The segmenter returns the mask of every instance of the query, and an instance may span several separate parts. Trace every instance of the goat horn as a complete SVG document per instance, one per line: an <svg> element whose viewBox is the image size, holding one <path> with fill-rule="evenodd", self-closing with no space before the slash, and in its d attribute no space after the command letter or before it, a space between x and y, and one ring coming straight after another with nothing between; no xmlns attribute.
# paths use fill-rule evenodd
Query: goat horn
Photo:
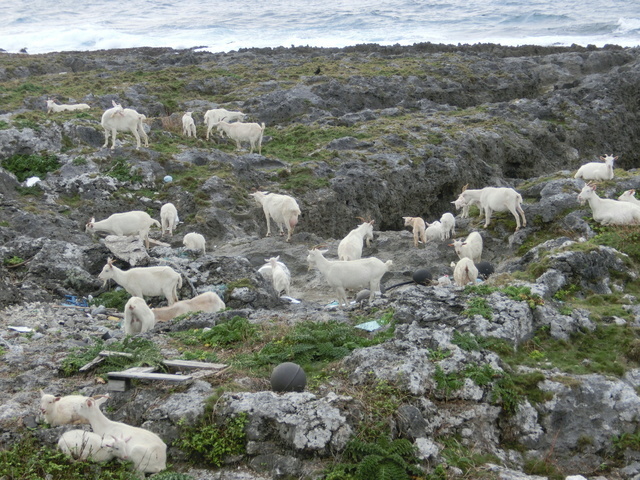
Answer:
<svg viewBox="0 0 640 480"><path fill-rule="evenodd" d="M462 192L466 191L466 188L467 190L469 184L468 183L462 187Z"/></svg>

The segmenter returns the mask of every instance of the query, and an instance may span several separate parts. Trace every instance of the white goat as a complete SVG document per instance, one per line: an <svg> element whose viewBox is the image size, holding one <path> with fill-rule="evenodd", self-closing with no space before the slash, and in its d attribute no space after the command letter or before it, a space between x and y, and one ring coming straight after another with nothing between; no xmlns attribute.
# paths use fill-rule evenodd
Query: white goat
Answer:
<svg viewBox="0 0 640 480"><path fill-rule="evenodd" d="M482 208L480 206L480 201L481 189L467 189L467 186L465 184L461 193L457 199L453 203L457 210L462 209L461 218L468 218L469 214L469 207L473 205L477 205L480 211L479 218L482 218L483 214Z"/></svg>
<svg viewBox="0 0 640 480"><path fill-rule="evenodd" d="M133 461L135 469L140 472L151 473L156 473L166 469L166 445L159 436L152 432L141 428L110 420L102 413L93 399L87 399L81 406L80 411L81 415L88 420L91 425L93 432L104 437L112 437L117 441L121 440L127 444L125 451L126 458ZM117 453L122 449L118 448Z"/></svg>
<svg viewBox="0 0 640 480"><path fill-rule="evenodd" d="M94 233L100 231L115 235L122 236L139 235L140 239L144 241L147 248L149 247L149 240L148 235L151 225L161 226L160 222L150 217L146 212L140 211L132 211L128 212L114 214L104 220L96 222L94 217L87 223L84 231Z"/></svg>
<svg viewBox="0 0 640 480"><path fill-rule="evenodd" d="M185 112L182 118L183 134L188 137L193 136L195 139L196 135L196 128L194 120L192 117L192 112Z"/></svg>
<svg viewBox="0 0 640 480"><path fill-rule="evenodd" d="M481 190L479 202L481 210L484 210L485 223L484 227L487 228L489 226L492 213L497 212L510 211L516 220L516 231L526 226L526 218L523 210L521 206L522 202L522 196L512 188L502 187L486 187ZM521 224L520 215L523 219Z"/></svg>
<svg viewBox="0 0 640 480"><path fill-rule="evenodd" d="M79 415L79 407L88 397L79 395L57 396L46 394L40 389L41 396L40 403L40 411L45 422L52 426L68 424L74 424L87 423L83 417ZM108 400L109 396L102 396L95 399L99 405Z"/></svg>
<svg viewBox="0 0 640 480"><path fill-rule="evenodd" d="M425 232L426 226L424 220L420 217L402 217L404 221L404 226L411 226L413 233L413 238L414 246L418 247L419 243L426 243L426 239Z"/></svg>
<svg viewBox="0 0 640 480"><path fill-rule="evenodd" d="M640 206L630 202L626 202L610 199L602 199L596 193L596 184L590 183L584 186L578 197L579 202L583 205L588 202L592 211L593 219L598 222L604 225L627 225L640 223Z"/></svg>
<svg viewBox="0 0 640 480"><path fill-rule="evenodd" d="M362 255L363 243L366 242L367 247L370 247L373 236L373 228L374 220L367 222L366 221L348 233L346 237L342 239L338 246L338 258L341 260L348 261L360 259Z"/></svg>
<svg viewBox="0 0 640 480"><path fill-rule="evenodd" d="M105 111L102 116L101 123L104 129L105 141L103 148L108 147L109 135L112 137L112 144L111 149L115 149L115 143L117 131L130 131L135 137L137 144L136 149L140 150L141 141L140 137L144 138L145 147L148 147L148 138L144 129L143 122L146 117L134 110L129 108L123 109L122 106L114 101L112 101L113 107Z"/></svg>
<svg viewBox="0 0 640 480"><path fill-rule="evenodd" d="M434 241L442 241L445 237L445 233L442 225L440 221L437 220L431 223L426 222L427 227L425 231L425 237L427 242Z"/></svg>
<svg viewBox="0 0 640 480"><path fill-rule="evenodd" d="M581 166L573 177L576 178L581 178L586 181L591 180L611 180L614 176L613 166L618 157L614 157L612 154L598 157L605 163L595 162L590 162Z"/></svg>
<svg viewBox="0 0 640 480"><path fill-rule="evenodd" d="M209 110L205 113L204 118L204 122L207 127L206 139L209 140L210 133L213 128L217 126L220 121L224 120L230 123L236 120L241 123L247 115L238 111L229 111L225 109L221 108L219 109L215 109Z"/></svg>
<svg viewBox="0 0 640 480"><path fill-rule="evenodd" d="M140 333L144 333L150 330L154 327L156 322L154 314L148 306L144 299L133 295L127 302L124 308L124 313L123 330L126 335L135 335Z"/></svg>
<svg viewBox="0 0 640 480"><path fill-rule="evenodd" d="M267 236L271 236L270 223L270 219L274 220L280 230L280 235L284 235L284 226L286 226L288 234L286 242L289 242L293 231L298 222L298 216L302 213L295 199L291 196L259 191L250 194L254 199L258 205L262 206L267 223Z"/></svg>
<svg viewBox="0 0 640 480"><path fill-rule="evenodd" d="M454 283L458 286L462 287L470 283L475 283L478 275L478 271L473 262L470 258L464 257L459 260L455 266L454 271Z"/></svg>
<svg viewBox="0 0 640 480"><path fill-rule="evenodd" d="M618 197L619 202L620 201L627 202L640 206L640 200L639 200L635 197L635 193L636 193L635 189L631 189L626 191Z"/></svg>
<svg viewBox="0 0 640 480"><path fill-rule="evenodd" d="M110 257L103 268L98 278L104 281L103 286L107 284L108 279L112 279L126 290L132 296L143 298L144 295L151 296L159 296L164 295L170 306L178 300L177 290L182 287L182 276L169 266L137 267L124 271L115 266Z"/></svg>
<svg viewBox="0 0 640 480"><path fill-rule="evenodd" d="M56 104L53 99L46 100L47 108L47 113L55 112L54 113L65 111L69 111L84 110L90 109L89 105L85 103L77 104Z"/></svg>
<svg viewBox="0 0 640 480"><path fill-rule="evenodd" d="M166 231L171 236L179 221L178 214L176 207L171 203L165 203L161 208L160 213L161 223L161 227L162 231L161 236L165 236L164 235Z"/></svg>
<svg viewBox="0 0 640 480"><path fill-rule="evenodd" d="M217 131L226 133L230 139L234 140L236 143L237 150L241 150L241 142L248 142L250 145L250 155L257 146L258 154L261 154L261 144L265 127L264 121L261 125L256 123L229 123L225 121L220 121L217 126Z"/></svg>
<svg viewBox="0 0 640 480"><path fill-rule="evenodd" d="M391 260L384 262L374 257L349 261L329 261L322 255L327 252L316 249L308 250L307 261L310 267L315 266L322 274L331 287L333 287L341 305L347 305L346 289L358 289L362 287L368 288L370 292L369 299L370 304L374 299L376 292L380 292L380 283L383 276L389 269L392 264Z"/></svg>
<svg viewBox="0 0 640 480"><path fill-rule="evenodd" d="M289 270L283 263L279 261L279 256L264 260L271 266L271 273L272 285L278 296L282 292L289 297L290 294L290 283L291 279Z"/></svg>
<svg viewBox="0 0 640 480"><path fill-rule="evenodd" d="M272 268L270 262L271 259L265 259L266 263L258 269L258 273L266 280L271 283L273 282L272 272ZM278 265L284 270L287 275L291 276L290 272L287 266L281 261L277 261Z"/></svg>
<svg viewBox="0 0 640 480"><path fill-rule="evenodd" d="M444 234L444 239L448 239L455 236L455 218L452 213L446 212L441 216L440 221Z"/></svg>
<svg viewBox="0 0 640 480"><path fill-rule="evenodd" d="M206 252L206 241L204 236L198 233L191 232L186 234L183 238L183 244L187 250L201 251L204 255Z"/></svg>
<svg viewBox="0 0 640 480"><path fill-rule="evenodd" d="M178 316L191 312L195 312L214 313L224 309L225 305L224 301L214 292L205 292L191 299L179 301L170 306L164 307L153 308L152 311L155 317L155 322L163 322L168 321Z"/></svg>
<svg viewBox="0 0 640 480"><path fill-rule="evenodd" d="M111 460L116 457L113 447L113 440L108 439L96 433L83 430L71 430L63 433L58 442L58 448L65 454L70 456L74 459L83 461L90 460L97 462L105 462Z"/></svg>
<svg viewBox="0 0 640 480"><path fill-rule="evenodd" d="M459 259L466 258L472 259L474 263L480 262L483 248L483 241L481 235L475 231L470 233L464 241L457 239L453 241L453 243L448 246L453 246L457 255L458 255Z"/></svg>

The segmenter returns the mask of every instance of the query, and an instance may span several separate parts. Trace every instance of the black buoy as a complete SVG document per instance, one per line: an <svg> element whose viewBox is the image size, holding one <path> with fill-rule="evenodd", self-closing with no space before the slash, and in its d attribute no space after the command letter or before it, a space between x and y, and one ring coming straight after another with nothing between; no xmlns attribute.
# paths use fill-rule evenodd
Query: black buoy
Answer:
<svg viewBox="0 0 640 480"><path fill-rule="evenodd" d="M276 392L302 392L306 386L306 375L303 369L297 364L290 362L285 362L275 367L270 378L272 390Z"/></svg>
<svg viewBox="0 0 640 480"><path fill-rule="evenodd" d="M476 268L478 269L478 273L480 277L484 280L486 280L490 275L494 273L494 268L490 263L486 261L483 261L476 264Z"/></svg>
<svg viewBox="0 0 640 480"><path fill-rule="evenodd" d="M419 269L414 272L412 278L415 283L423 285L427 285L431 282L432 278L431 272L427 269Z"/></svg>

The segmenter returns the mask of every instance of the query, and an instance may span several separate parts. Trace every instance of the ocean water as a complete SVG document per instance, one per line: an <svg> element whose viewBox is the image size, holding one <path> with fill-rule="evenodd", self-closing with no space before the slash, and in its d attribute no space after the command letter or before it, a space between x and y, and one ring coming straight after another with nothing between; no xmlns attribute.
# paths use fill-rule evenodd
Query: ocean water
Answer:
<svg viewBox="0 0 640 480"><path fill-rule="evenodd" d="M292 46L341 47L366 43L410 45L421 42L456 44L494 43L505 45L594 45L600 47L608 43L629 47L640 46L640 0L383 0L130 0L126 1L100 0L22 0L18 2L0 2L0 49L13 53L25 50L33 54L57 51L110 49L147 46L154 47L195 48L213 52L226 52L242 48Z"/></svg>

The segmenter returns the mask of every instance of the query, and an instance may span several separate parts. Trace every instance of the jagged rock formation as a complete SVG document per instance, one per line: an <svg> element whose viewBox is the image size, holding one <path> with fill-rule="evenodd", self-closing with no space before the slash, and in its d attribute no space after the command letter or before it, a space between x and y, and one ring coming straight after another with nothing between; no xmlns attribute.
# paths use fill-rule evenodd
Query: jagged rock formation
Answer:
<svg viewBox="0 0 640 480"><path fill-rule="evenodd" d="M470 349L461 339L496 339L516 351L542 331L560 342L604 326L626 325L634 333L640 319L638 301L630 287L637 280L636 261L610 247L587 242L597 234L588 209L576 202L582 183L571 176L579 165L605 152L619 155L615 179L603 185L602 195L612 198L625 189L640 188L638 171L640 50L616 48L509 48L492 45L459 47L424 44L411 47L360 46L343 49L263 49L220 54L160 49L51 54L37 57L1 55L0 82L45 82L0 113L0 159L47 153L56 155L60 165L28 192L10 171L0 167L0 333L3 355L0 384L7 395L0 417L1 447L21 436L21 426L33 417L40 387L63 393L99 394L107 388L83 377L62 378L58 370L72 347L92 345L101 336L121 341L123 333L107 316L58 307L65 295L95 296L102 291L97 275L110 255L137 265L170 264L185 276L181 298L216 287L230 310L160 325L144 336L160 346L165 357L180 355L166 334L212 327L242 315L255 325L276 321L289 326L305 321L350 323L352 312L326 308L333 295L320 274L306 269L306 250L323 242L334 257L339 240L364 217L376 219L376 239L362 254L395 262L383 281L388 290L363 311L392 310L396 324L394 337L376 346L358 349L341 360L338 373L307 393L273 395L264 379L238 378L247 391L223 393L219 401L221 418L242 412L249 414L247 452L237 460L243 469L223 468L225 478L319 478L331 455L342 450L364 416L363 401L348 393L382 382L393 385L402 400L388 421L391 434L414 442L426 469L444 463L442 437L455 438L468 449L493 455L495 461L485 467L499 478L541 478L522 473L528 461L550 455L563 473L593 475L613 457L614 437L635 434L640 409L638 355L629 347L624 375L574 374L544 367L514 366L484 344ZM498 215L486 231L475 218L457 218L459 236L480 229L484 244L483 258L496 266L496 272L486 284L496 289L484 295L453 287L423 286L410 281L417 268L429 268L435 275L449 274L457 255L444 242L413 248L411 232L403 230L402 215L439 218L464 187L513 186L524 196L528 226L515 233L510 215ZM110 403L115 419L144 425L162 436L173 459L184 460L184 452L175 446L185 425L196 425L214 389L209 381L198 381L179 393L158 384L116 394ZM44 98L63 88L56 80L63 71L89 83L108 80L119 84L118 93L89 92L78 98L100 111L116 99L148 116L151 147L137 153L125 135L114 153L104 150L98 114L56 119L44 115ZM237 153L222 140L185 142L169 128L173 117L186 108L200 116L223 100L271 128L261 156ZM166 243L148 250L112 239L92 239L83 229L90 215L100 219L118 211L145 210L157 218L165 200L176 204L183 223ZM280 237L262 238L266 230L261 210L247 199L253 187L296 195L303 213L290 245ZM566 308L557 294L571 290L581 295L616 295L628 318L601 314L596 322L587 308ZM295 304L279 298L256 271L266 258L277 255L290 267ZM515 409L500 382L514 375L535 375L536 399L526 397ZM181 80L172 99L152 83L118 80L136 72L172 75ZM605 478L638 478L637 452L627 447ZM197 229L209 242L206 256L194 257L182 249L182 235ZM305 146L296 158L278 158L280 135ZM35 432L44 445L54 445L65 426ZM518 300L499 289L506 284L530 289L530 296ZM491 317L469 313L471 303L480 296ZM34 328L30 338L11 331L10 324ZM199 466L190 470L198 478L219 478ZM312 75L318 64L324 64L323 75ZM24 259L18 267L6 259Z"/></svg>

